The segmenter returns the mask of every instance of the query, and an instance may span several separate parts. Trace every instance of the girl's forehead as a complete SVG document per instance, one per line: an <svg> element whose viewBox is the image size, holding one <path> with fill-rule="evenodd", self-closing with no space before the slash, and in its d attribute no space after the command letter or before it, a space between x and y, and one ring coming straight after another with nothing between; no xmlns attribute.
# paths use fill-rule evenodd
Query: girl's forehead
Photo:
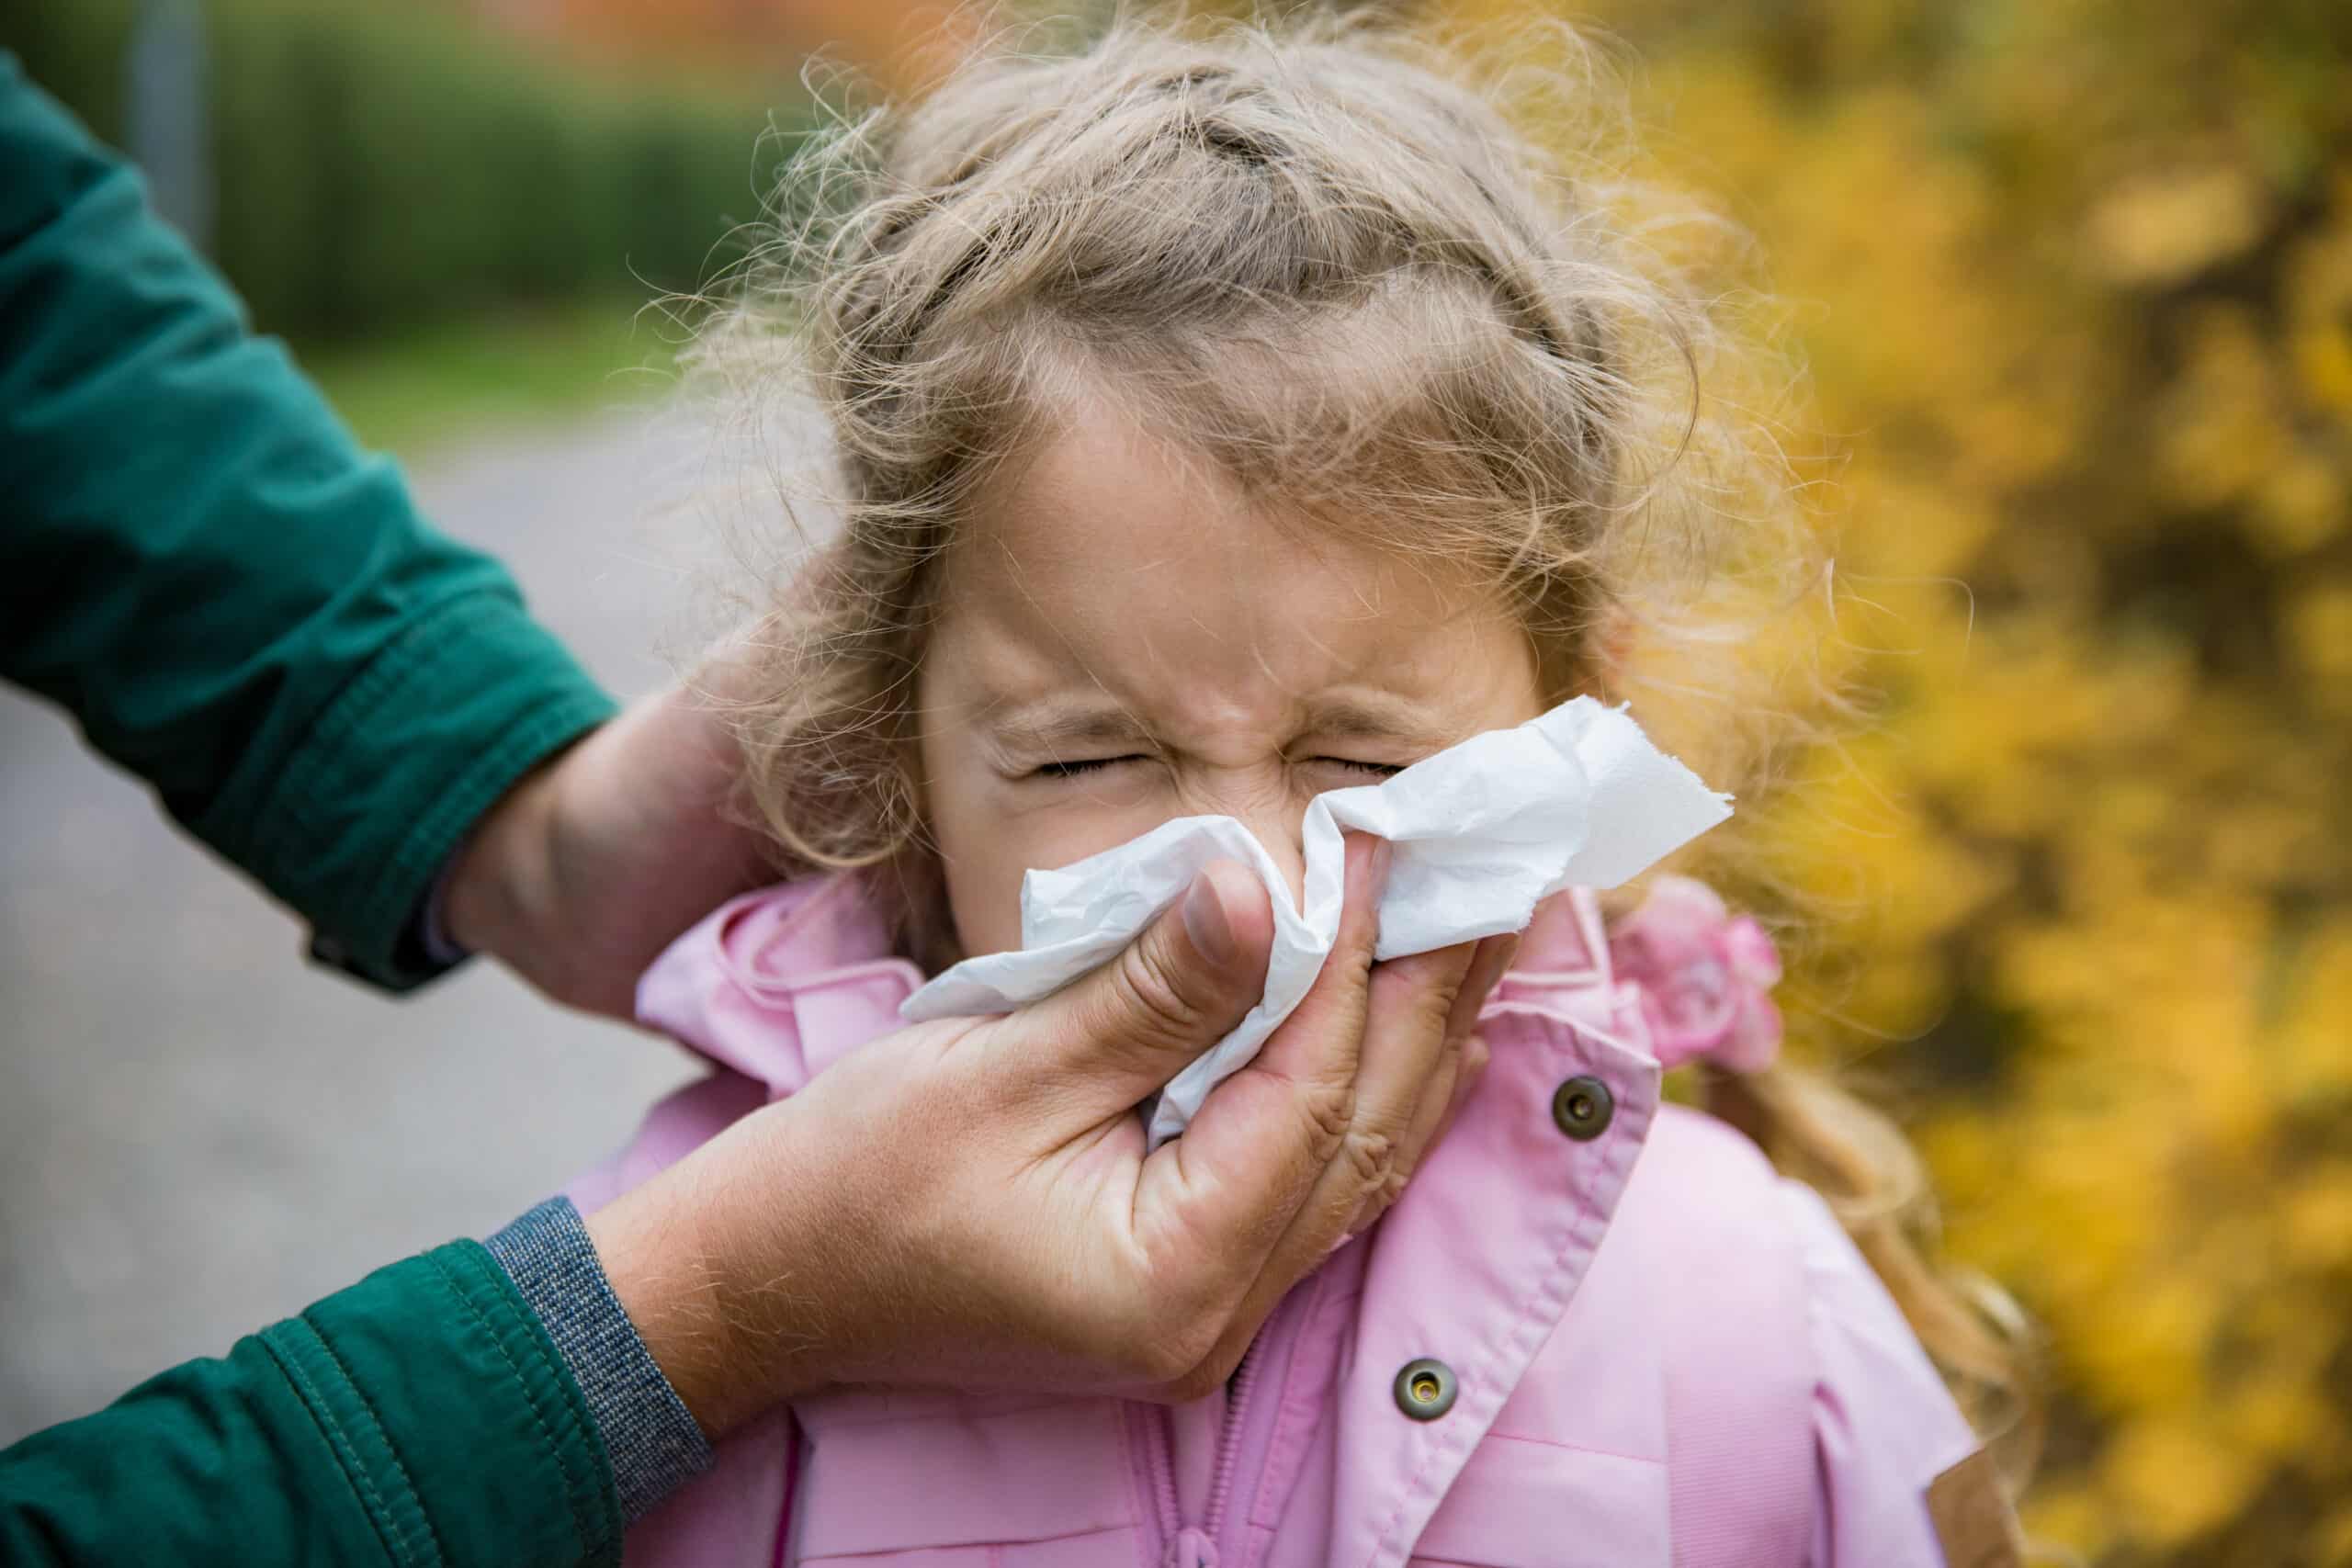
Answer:
<svg viewBox="0 0 2352 1568"><path fill-rule="evenodd" d="M936 697L952 691L995 709L1104 702L1207 728L1263 718L1280 709L1374 707L1419 707L1440 728L1450 696L1513 679L1528 662L1515 625L1468 565L1405 558L1345 534L1343 523L1284 515L1249 497L1216 467L1116 418L1074 422L986 496L950 555L925 673Z"/></svg>
<svg viewBox="0 0 2352 1568"><path fill-rule="evenodd" d="M981 492L949 556L951 594L1005 597L1030 604L1058 592L1060 613L1082 613L1117 596L1163 605L1171 587L1219 588L1197 599L1246 604L1272 580L1292 593L1325 588L1324 618L1334 621L1446 618L1496 601L1496 587L1467 562L1441 556L1410 556L1383 545L1370 517L1355 521L1248 492L1214 460L1147 431L1112 405L1097 405L1047 436Z"/></svg>

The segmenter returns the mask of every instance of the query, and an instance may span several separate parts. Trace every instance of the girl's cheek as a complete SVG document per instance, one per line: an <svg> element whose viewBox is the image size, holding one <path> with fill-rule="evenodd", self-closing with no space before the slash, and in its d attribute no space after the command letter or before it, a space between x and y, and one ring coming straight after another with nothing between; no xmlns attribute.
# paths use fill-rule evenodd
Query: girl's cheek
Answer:
<svg viewBox="0 0 2352 1568"><path fill-rule="evenodd" d="M1004 821L1001 830L1025 846L1024 868L1055 869L1123 844L1180 814L1172 795L1167 790L1142 788L1112 790L1069 787L1054 792L1062 798Z"/></svg>
<svg viewBox="0 0 2352 1568"><path fill-rule="evenodd" d="M953 832L942 832L940 848L960 947L968 957L1019 947L1022 879L1030 869L1057 869L1136 838L1177 813L1164 808L1163 798L1147 791L1097 792L1072 784L1039 790L1013 789L991 803L993 808L962 814Z"/></svg>

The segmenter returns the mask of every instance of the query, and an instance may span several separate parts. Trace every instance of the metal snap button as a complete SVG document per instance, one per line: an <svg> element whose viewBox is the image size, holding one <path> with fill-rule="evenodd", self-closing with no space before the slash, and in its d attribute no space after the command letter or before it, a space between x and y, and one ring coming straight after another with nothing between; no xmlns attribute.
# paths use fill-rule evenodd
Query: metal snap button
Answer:
<svg viewBox="0 0 2352 1568"><path fill-rule="evenodd" d="M1605 1083L1595 1077L1581 1075L1567 1078L1559 1085L1552 1100L1552 1113L1558 1129L1573 1140L1590 1141L1607 1129L1613 1117L1613 1097Z"/></svg>
<svg viewBox="0 0 2352 1568"><path fill-rule="evenodd" d="M1409 1362L1399 1371L1394 1384L1394 1398L1400 1411L1410 1418L1421 1421L1434 1420L1449 1412L1455 1401L1459 1388L1454 1374L1444 1362L1424 1357Z"/></svg>

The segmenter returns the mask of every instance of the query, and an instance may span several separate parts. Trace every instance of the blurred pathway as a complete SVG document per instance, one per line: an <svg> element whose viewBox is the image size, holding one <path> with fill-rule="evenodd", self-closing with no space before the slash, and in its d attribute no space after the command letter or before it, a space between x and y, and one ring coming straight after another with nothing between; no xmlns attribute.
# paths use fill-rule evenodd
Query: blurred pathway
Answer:
<svg viewBox="0 0 2352 1568"><path fill-rule="evenodd" d="M237 1337L417 1247L496 1227L622 1138L652 1096L693 1073L683 1055L633 1032L560 1013L485 964L397 1005L300 961L300 928L166 824L140 788L93 758L57 714L0 688L0 1441L96 1407L142 1377L190 1355L220 1353ZM642 693L665 676L654 649L686 633L677 562L690 553L644 520L694 456L677 434L640 415L613 414L587 423L447 450L412 469L427 513L511 562L538 612L617 694Z"/></svg>

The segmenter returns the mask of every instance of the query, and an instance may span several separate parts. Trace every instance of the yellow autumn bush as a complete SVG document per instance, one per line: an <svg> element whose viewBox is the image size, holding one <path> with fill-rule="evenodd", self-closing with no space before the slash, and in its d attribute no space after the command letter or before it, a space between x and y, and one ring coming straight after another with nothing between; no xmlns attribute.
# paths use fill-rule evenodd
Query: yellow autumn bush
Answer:
<svg viewBox="0 0 2352 1568"><path fill-rule="evenodd" d="M1891 1091L1939 1180L1949 1252L2011 1289L2047 1337L2048 1446L2025 1512L2037 1539L2116 1565L2352 1563L2352 8L2335 0L1601 0L1577 12L1622 38L1655 172L1714 194L1757 239L1808 367L1815 418L1840 458L1824 492L1840 534L1838 660L1880 699L1859 734L1807 761L1768 809L1822 924L1789 988L1804 1049ZM1447 20L1510 22L1527 0L1430 0Z"/></svg>

